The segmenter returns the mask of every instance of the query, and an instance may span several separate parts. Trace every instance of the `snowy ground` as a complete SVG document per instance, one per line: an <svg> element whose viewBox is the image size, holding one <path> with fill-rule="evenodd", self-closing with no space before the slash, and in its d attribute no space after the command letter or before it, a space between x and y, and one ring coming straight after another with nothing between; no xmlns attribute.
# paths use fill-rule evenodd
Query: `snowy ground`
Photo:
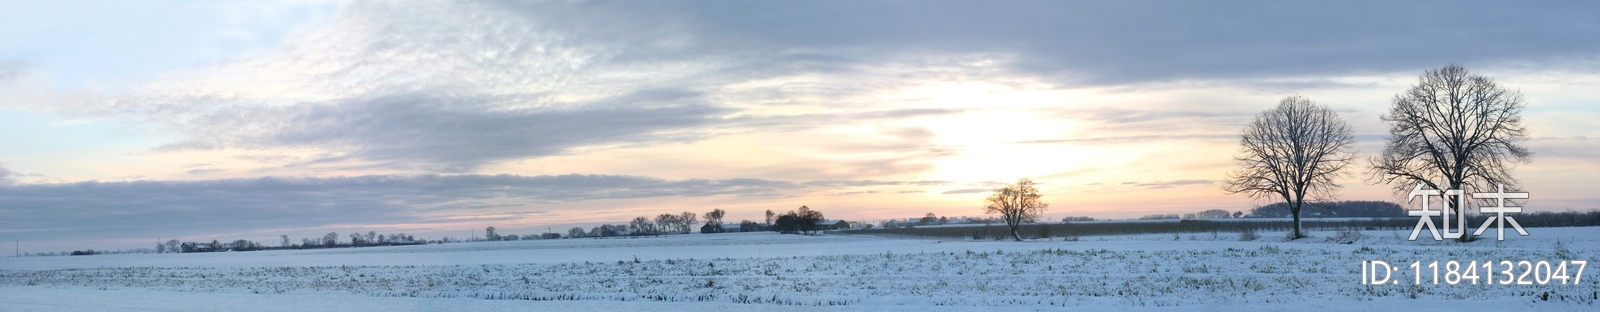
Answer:
<svg viewBox="0 0 1600 312"><path fill-rule="evenodd" d="M1600 307L1600 268L1588 268L1577 285L1361 285L1361 260L1384 260L1402 267L1412 261L1485 260L1600 260L1600 228L1530 228L1533 236L1465 243L1403 240L1406 233L1367 230L1361 238L1334 238L1334 232L1314 232L1315 238L1283 242L1284 233L1264 232L1259 241L1239 242L1233 233L1086 237L1079 241L949 241L843 235L803 236L766 233L740 233L624 239L573 239L326 250L5 258L0 260L0 311L152 310L205 311L355 310L407 311L517 309L586 311L626 309L773 310L1024 310L1055 309L1212 310L1246 308L1274 310L1340 310L1403 309L1438 310L1528 309L1593 311ZM1394 277L1411 282L1410 268L1403 268Z"/></svg>

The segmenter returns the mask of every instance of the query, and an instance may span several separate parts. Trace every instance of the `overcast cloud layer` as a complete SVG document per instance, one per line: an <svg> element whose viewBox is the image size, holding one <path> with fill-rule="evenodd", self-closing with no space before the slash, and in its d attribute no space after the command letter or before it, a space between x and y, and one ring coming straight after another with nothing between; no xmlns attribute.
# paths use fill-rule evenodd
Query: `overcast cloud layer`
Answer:
<svg viewBox="0 0 1600 312"><path fill-rule="evenodd" d="M1301 93L1334 106L1356 126L1367 153L1383 138L1377 119L1388 99L1425 70L1453 63L1513 76L1530 97L1530 121L1562 121L1533 126L1535 156L1579 167L1600 163L1585 135L1598 135L1592 87L1600 61L1600 3L1455 1L1256 2L1168 1L507 1L373 2L340 2L324 21L317 5L293 4L252 21L281 21L249 30L247 49L190 49L183 41L142 43L53 34L48 19L15 19L0 30L0 103L6 151L0 153L0 227L22 237L152 236L150 228L196 227L162 235L199 235L360 224L412 224L474 214L474 207L494 207L493 219L519 208L558 215L565 204L648 198L792 197L827 196L851 206L895 206L890 213L910 213L941 198L981 196L998 181L1033 175L1057 192L1081 192L1112 185L1212 196L1238 126L1286 94ZM1580 188L1592 180L1535 167L1531 184ZM116 15L133 23L74 27L123 31L188 12Z"/></svg>

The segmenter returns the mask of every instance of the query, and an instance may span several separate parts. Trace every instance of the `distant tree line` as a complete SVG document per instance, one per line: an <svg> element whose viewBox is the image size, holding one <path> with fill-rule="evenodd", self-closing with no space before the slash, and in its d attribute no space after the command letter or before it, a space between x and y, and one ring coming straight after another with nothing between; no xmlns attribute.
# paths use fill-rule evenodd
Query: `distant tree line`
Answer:
<svg viewBox="0 0 1600 312"><path fill-rule="evenodd" d="M1308 204L1302 208L1301 215L1315 217L1407 217L1404 207L1394 203L1383 201L1341 201L1327 204ZM1274 218L1280 218L1289 217L1291 213L1287 203L1275 203L1254 208L1249 213L1249 217Z"/></svg>
<svg viewBox="0 0 1600 312"><path fill-rule="evenodd" d="M1384 201L1339 201L1330 203L1307 203L1301 210L1301 216L1326 218L1345 217L1370 217L1374 218L1393 217L1407 217L1405 209L1397 204ZM1213 219L1236 218L1286 218L1294 215L1288 203L1276 203L1253 208L1247 213L1240 211L1230 212L1216 208L1195 213L1177 214L1152 214L1138 218L1142 220L1180 219Z"/></svg>
<svg viewBox="0 0 1600 312"><path fill-rule="evenodd" d="M401 233L385 235L370 231L364 234L360 233L350 233L348 243L340 243L340 235L336 232L331 232L321 237L315 238L303 238L299 244L294 244L287 235L282 235L278 246L270 246L257 242L241 239L230 242L222 242L215 240L208 242L184 242L174 239L156 244L155 253L183 253L268 250L365 247L384 246L409 245L422 245L430 242L417 239L413 236Z"/></svg>
<svg viewBox="0 0 1600 312"><path fill-rule="evenodd" d="M484 239L490 241L505 241L547 239L675 234L689 234L697 230L701 233L721 233L730 231L723 221L727 211L715 209L702 215L686 211L678 214L660 214L653 218L643 216L637 217L627 224L603 224L587 230L581 227L575 227L567 231L565 238L559 233L550 233L521 235L505 233L492 226L484 228ZM387 235L371 231L365 233L350 233L343 237L337 232L330 232L320 237L303 238L296 244L286 235L281 235L277 247L243 239L227 242L215 240L208 242L185 242L175 239L157 243L155 249L141 249L140 252L167 253L183 253L298 249L341 248L407 245L454 242L459 240L446 237L436 240L418 240L414 236L401 233ZM766 223L747 220L739 221L736 232L774 231L787 234L813 234L832 225L819 224L823 219L823 214L806 206L782 214L766 211ZM90 255L107 253L103 251L84 250L80 251L53 253L34 253L29 255ZM706 220L703 225L696 228L702 217ZM943 223L946 218L939 218L937 222Z"/></svg>
<svg viewBox="0 0 1600 312"><path fill-rule="evenodd" d="M778 216L775 220L773 226L776 231L785 234L811 234L818 230L820 221L823 220L823 215L820 211L812 210L806 206L802 206L797 209Z"/></svg>

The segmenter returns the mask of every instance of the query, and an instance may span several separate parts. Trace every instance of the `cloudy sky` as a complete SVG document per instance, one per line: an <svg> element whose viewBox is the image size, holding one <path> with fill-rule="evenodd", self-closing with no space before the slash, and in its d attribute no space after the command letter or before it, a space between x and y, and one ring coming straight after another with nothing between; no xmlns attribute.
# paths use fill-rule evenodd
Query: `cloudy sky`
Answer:
<svg viewBox="0 0 1600 312"><path fill-rule="evenodd" d="M732 222L807 205L835 218L862 220L938 215L981 215L981 200L994 186L1028 176L1040 182L1053 216L1120 218L1211 209L1244 210L1263 202L1224 194L1217 183L1231 167L1239 130L1251 117L1295 93L1334 108L1355 127L1360 154L1378 154L1386 132L1378 116L1424 71L1456 63L1524 94L1533 162L1515 167L1536 211L1600 208L1600 102L1600 2L1446 2L972 1L719 1L335 2L295 1L233 3L210 1L8 1L0 12L0 239L26 241L24 251L143 247L159 239L204 240L302 238L333 231L462 236L491 225L517 235L623 221L642 215L725 208ZM1385 185L1367 185L1364 164L1343 180L1342 200L1398 200Z"/></svg>

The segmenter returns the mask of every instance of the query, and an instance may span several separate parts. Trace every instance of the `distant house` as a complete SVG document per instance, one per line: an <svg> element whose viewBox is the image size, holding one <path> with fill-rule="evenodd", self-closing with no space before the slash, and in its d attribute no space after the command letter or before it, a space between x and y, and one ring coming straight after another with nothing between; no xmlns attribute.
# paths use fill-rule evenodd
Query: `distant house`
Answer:
<svg viewBox="0 0 1600 312"><path fill-rule="evenodd" d="M847 229L851 228L850 223L844 220L836 220L825 219L817 221L816 225L820 228L826 230L838 230Z"/></svg>
<svg viewBox="0 0 1600 312"><path fill-rule="evenodd" d="M736 232L741 232L742 230L740 224L730 223L723 223L721 225L723 232L731 233Z"/></svg>

